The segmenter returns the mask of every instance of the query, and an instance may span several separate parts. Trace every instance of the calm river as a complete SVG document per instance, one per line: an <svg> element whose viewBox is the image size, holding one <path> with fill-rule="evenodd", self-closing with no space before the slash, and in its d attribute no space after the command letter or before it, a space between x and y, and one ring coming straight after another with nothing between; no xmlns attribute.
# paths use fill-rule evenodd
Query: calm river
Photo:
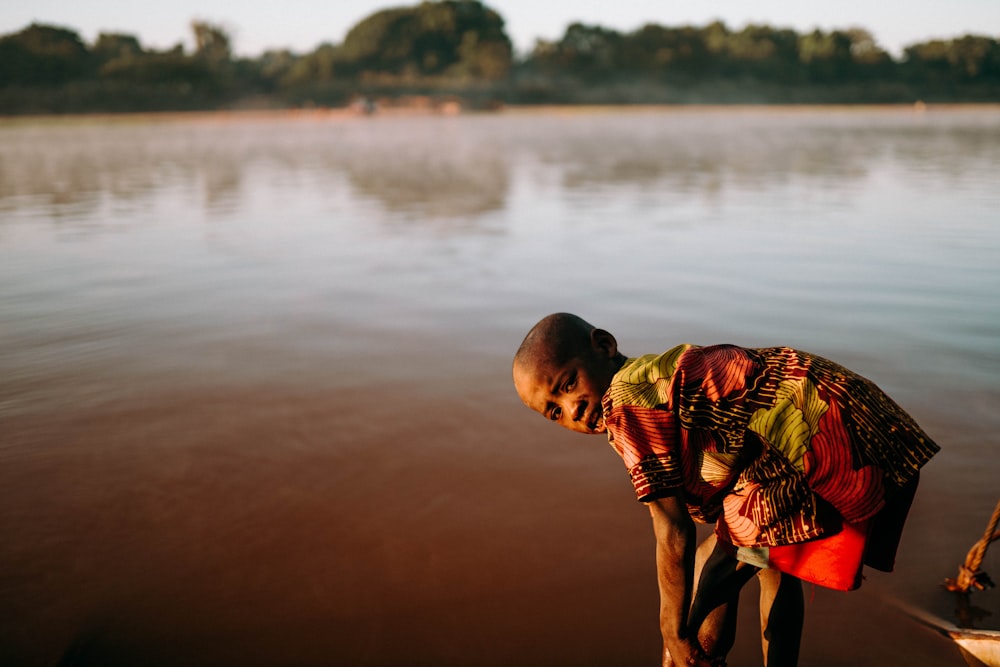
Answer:
<svg viewBox="0 0 1000 667"><path fill-rule="evenodd" d="M871 573L859 592L807 591L803 665L963 665L956 648L896 610L898 599L950 618L954 605L938 584L956 571L1000 496L1000 108L822 109L541 110L465 116L215 115L0 121L0 665L625 666L658 664L657 598L648 512L635 500L622 463L602 439L558 432L521 406L510 383L510 358L529 326L548 312L568 309L613 332L628 355L659 352L679 342L790 345L828 356L873 379L914 415L943 450L925 469L895 574ZM733 665L758 664L754 583L749 585ZM1000 623L998 595L974 598L996 628ZM1000 577L1000 546L983 565Z"/></svg>

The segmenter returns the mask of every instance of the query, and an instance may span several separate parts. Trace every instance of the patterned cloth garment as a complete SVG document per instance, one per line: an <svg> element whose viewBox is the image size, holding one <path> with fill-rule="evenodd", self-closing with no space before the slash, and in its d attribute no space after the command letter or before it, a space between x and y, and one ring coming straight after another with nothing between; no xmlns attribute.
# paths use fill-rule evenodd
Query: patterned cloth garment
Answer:
<svg viewBox="0 0 1000 667"><path fill-rule="evenodd" d="M749 550L795 544L843 532L844 523L863 526L883 509L888 495L915 481L920 469L939 449L906 412L868 380L824 358L785 347L749 349L728 345L700 346L680 345L662 354L629 359L617 373L602 401L609 441L623 459L639 500L648 501L679 490L694 520L717 523L716 532L722 541Z"/></svg>

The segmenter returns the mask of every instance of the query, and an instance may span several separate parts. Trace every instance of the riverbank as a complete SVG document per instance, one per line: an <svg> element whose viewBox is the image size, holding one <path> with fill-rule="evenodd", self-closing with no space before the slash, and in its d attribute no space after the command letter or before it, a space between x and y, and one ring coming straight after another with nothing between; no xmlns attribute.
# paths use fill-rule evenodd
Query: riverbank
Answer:
<svg viewBox="0 0 1000 667"><path fill-rule="evenodd" d="M653 113L676 114L811 114L817 112L831 113L896 114L903 110L915 113L956 112L1000 112L1000 103L984 103L840 104L640 104L618 105L593 104L555 105L500 105L490 109L467 109L451 99L446 103L399 104L387 106L378 105L365 109L356 106L336 107L198 110L190 111L156 111L109 113L105 112L56 114L0 115L0 124L10 125L43 123L86 122L226 122L279 120L317 122L384 117L452 116L462 114L552 115L565 116L599 114L646 114Z"/></svg>

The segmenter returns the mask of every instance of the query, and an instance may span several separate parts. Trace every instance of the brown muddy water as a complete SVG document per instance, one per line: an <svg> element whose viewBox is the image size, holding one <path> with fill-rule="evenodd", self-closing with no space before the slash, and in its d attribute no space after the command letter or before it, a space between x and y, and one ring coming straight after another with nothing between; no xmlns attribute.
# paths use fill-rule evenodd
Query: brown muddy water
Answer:
<svg viewBox="0 0 1000 667"><path fill-rule="evenodd" d="M982 532L1000 491L1000 109L902 109L658 109L521 112L459 117L193 116L0 121L0 665L635 666L657 664L656 590L649 514L634 500L622 463L602 439L557 431L520 405L509 380L510 357L530 324L551 311L572 310L615 333L626 354L654 353L680 342L792 345L836 359L881 384L943 447L924 472L895 574L875 573L853 594L808 588L802 665L963 665L956 647L898 612L899 600L950 619L956 604L940 587ZM753 583L745 594L734 666L759 664ZM1000 627L998 595L974 596L982 627ZM983 564L1000 579L1000 547Z"/></svg>

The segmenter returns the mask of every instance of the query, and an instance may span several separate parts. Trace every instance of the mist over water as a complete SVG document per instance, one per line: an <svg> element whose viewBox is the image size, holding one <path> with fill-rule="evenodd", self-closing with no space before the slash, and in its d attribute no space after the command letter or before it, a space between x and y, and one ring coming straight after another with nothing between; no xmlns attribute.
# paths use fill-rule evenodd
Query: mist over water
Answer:
<svg viewBox="0 0 1000 667"><path fill-rule="evenodd" d="M894 575L871 573L860 592L808 591L802 665L963 665L954 647L893 611L898 599L950 617L953 603L939 588L980 536L1000 491L1000 122L998 109L694 109L519 112L463 116L220 115L3 121L0 137L0 664L157 665L655 665L659 649L651 530L647 513L634 499L622 463L601 439L557 432L521 406L510 384L510 358L529 326L549 312L568 309L613 332L627 355L658 352L680 342L791 345L833 358L877 382L918 420L944 450L925 470ZM759 661L751 585L732 664ZM997 628L998 598L992 592L976 599ZM997 574L996 552L982 566Z"/></svg>

